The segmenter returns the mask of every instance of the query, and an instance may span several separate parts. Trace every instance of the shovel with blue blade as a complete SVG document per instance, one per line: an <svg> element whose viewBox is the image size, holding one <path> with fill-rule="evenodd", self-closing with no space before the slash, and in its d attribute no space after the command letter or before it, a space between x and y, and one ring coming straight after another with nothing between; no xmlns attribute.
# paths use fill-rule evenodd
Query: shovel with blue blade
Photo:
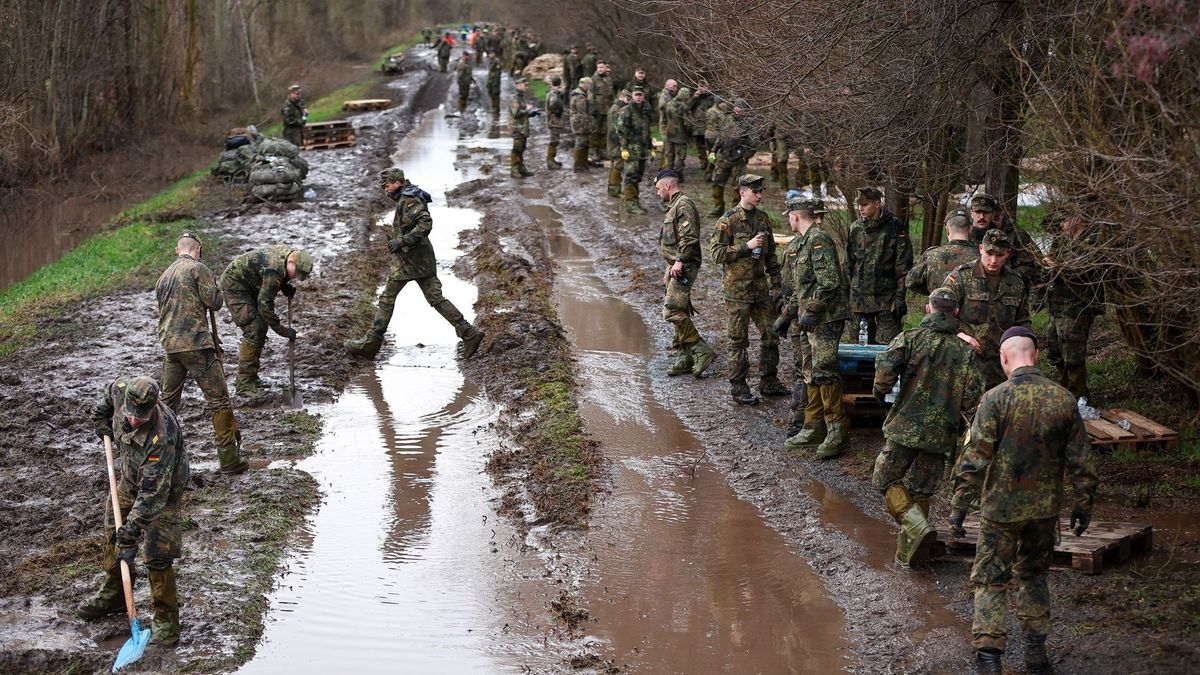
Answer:
<svg viewBox="0 0 1200 675"><path fill-rule="evenodd" d="M151 629L142 629L139 622L133 596L131 571L126 560L119 560L127 612L130 622L131 636L120 649L112 668L113 674L142 657L152 633ZM124 524L117 491L111 438L105 435L104 440L108 477L115 525L118 530Z"/></svg>

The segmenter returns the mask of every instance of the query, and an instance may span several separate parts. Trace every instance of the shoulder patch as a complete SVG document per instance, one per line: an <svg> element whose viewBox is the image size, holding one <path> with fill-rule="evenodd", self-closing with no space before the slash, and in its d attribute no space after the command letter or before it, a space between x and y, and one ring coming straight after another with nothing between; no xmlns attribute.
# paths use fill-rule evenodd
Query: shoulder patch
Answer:
<svg viewBox="0 0 1200 675"><path fill-rule="evenodd" d="M161 459L159 455L155 455L151 454L153 455L148 455L147 460L148 461L153 462L157 462Z"/></svg>
<svg viewBox="0 0 1200 675"><path fill-rule="evenodd" d="M813 247L814 250L822 248L823 244L819 243L815 243Z"/></svg>
<svg viewBox="0 0 1200 675"><path fill-rule="evenodd" d="M952 273L949 275L948 276L948 280L952 281L956 281L956 275Z"/></svg>
<svg viewBox="0 0 1200 675"><path fill-rule="evenodd" d="M154 435L151 440L152 443L158 443L159 437L158 435Z"/></svg>

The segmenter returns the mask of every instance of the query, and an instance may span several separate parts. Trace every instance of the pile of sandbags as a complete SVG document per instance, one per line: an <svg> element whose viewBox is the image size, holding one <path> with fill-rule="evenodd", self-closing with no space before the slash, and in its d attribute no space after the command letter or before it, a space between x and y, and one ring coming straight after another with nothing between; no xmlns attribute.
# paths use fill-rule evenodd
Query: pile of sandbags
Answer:
<svg viewBox="0 0 1200 675"><path fill-rule="evenodd" d="M299 148L282 138L264 137L257 144L257 152L249 174L250 192L253 196L266 201L288 201L299 198L304 192L303 182L308 173L309 167L306 161L299 156Z"/></svg>
<svg viewBox="0 0 1200 675"><path fill-rule="evenodd" d="M245 182L248 178L252 163L257 153L254 136L243 130L243 133L233 133L225 139L225 148L210 171L212 175L222 177L234 182Z"/></svg>

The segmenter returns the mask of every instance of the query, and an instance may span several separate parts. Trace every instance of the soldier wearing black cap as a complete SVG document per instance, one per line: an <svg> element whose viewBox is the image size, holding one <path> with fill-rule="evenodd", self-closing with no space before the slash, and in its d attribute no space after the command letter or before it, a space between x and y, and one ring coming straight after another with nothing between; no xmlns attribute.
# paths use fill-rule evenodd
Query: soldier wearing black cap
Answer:
<svg viewBox="0 0 1200 675"><path fill-rule="evenodd" d="M979 535L971 578L974 589L973 641L978 672L1000 674L1006 641L1006 589L1016 572L1016 603L1024 640L1026 670L1032 673L1052 673L1045 643L1051 629L1050 598L1047 577L1055 544L1059 537L1059 514L1063 496L1064 471L1069 473L1075 494L1070 523L1077 537L1089 527L1097 485L1088 436L1072 393L1044 376L1037 368L1039 354L1035 335L1026 326L1013 326L999 337L1000 362L1007 380L984 394L980 401L955 473L950 523L955 536L962 537L966 512L978 494L980 509Z"/></svg>
<svg viewBox="0 0 1200 675"><path fill-rule="evenodd" d="M846 250L850 284L850 306L860 322L866 322L868 342L872 344L886 344L902 330L903 319L907 312L904 278L912 267L913 255L907 226L882 206L883 193L875 187L859 188L856 204L860 217L850 226Z"/></svg>
<svg viewBox="0 0 1200 675"><path fill-rule="evenodd" d="M679 189L679 174L670 168L658 172L655 178L655 188L658 196L668 206L659 233L660 252L667 265L663 278L666 289L663 312L663 318L674 326L675 332L672 346L677 352L677 358L667 371L668 376L676 376L690 372L699 379L715 358L715 353L698 332L691 318L694 311L690 298L690 291L695 283L701 268L702 256L700 242L700 217L693 200Z"/></svg>
<svg viewBox="0 0 1200 675"><path fill-rule="evenodd" d="M564 128L569 132L566 103L563 98L564 94L562 79L556 76L551 79L545 101L546 121L549 134L549 140L546 157L547 167L552 170L561 169L563 165L556 159L557 150Z"/></svg>
<svg viewBox="0 0 1200 675"><path fill-rule="evenodd" d="M971 240L977 244L982 243L984 234L991 229L1000 229L1006 234L1012 246L1013 252L1008 262L1009 269L1019 274L1032 288L1040 284L1041 269L1037 261L1041 258L1040 250L1029 233L1019 228L1003 209L994 197L984 192L974 196L969 203L972 220Z"/></svg>
<svg viewBox="0 0 1200 675"><path fill-rule="evenodd" d="M962 265L973 261L978 258L978 245L970 241L971 223L969 213L964 209L959 209L950 213L944 221L947 244L929 248L920 256L906 277L906 285L909 290L926 295L941 285L947 274Z"/></svg>

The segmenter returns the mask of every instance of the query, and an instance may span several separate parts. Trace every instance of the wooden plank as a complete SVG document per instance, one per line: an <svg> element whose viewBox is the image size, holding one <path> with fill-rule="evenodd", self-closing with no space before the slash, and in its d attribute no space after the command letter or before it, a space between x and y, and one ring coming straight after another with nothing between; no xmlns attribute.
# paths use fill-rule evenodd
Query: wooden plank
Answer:
<svg viewBox="0 0 1200 675"><path fill-rule="evenodd" d="M1093 523L1084 536L1076 537L1070 531L1068 519L1061 519L1060 524L1062 535L1052 555L1052 567L1065 568L1088 574L1101 574L1106 566L1126 562L1136 555L1144 554L1153 549L1153 528L1150 524L1101 522ZM947 549L957 555L969 556L974 552L979 535L979 523L976 515L963 524L967 534L962 538L952 538L945 542Z"/></svg>
<svg viewBox="0 0 1200 675"><path fill-rule="evenodd" d="M1134 425L1143 428L1164 439L1178 437L1177 432L1137 413L1126 409L1114 409L1102 412L1102 416L1111 421L1114 417L1126 419Z"/></svg>
<svg viewBox="0 0 1200 675"><path fill-rule="evenodd" d="M383 98L381 99L360 99L344 101L342 110L376 110L385 109L391 106L391 99Z"/></svg>
<svg viewBox="0 0 1200 675"><path fill-rule="evenodd" d="M1135 440L1139 437L1135 434L1125 430L1110 421L1101 419L1099 420L1091 420L1085 421L1085 426L1089 434L1095 437L1112 441L1131 440Z"/></svg>

